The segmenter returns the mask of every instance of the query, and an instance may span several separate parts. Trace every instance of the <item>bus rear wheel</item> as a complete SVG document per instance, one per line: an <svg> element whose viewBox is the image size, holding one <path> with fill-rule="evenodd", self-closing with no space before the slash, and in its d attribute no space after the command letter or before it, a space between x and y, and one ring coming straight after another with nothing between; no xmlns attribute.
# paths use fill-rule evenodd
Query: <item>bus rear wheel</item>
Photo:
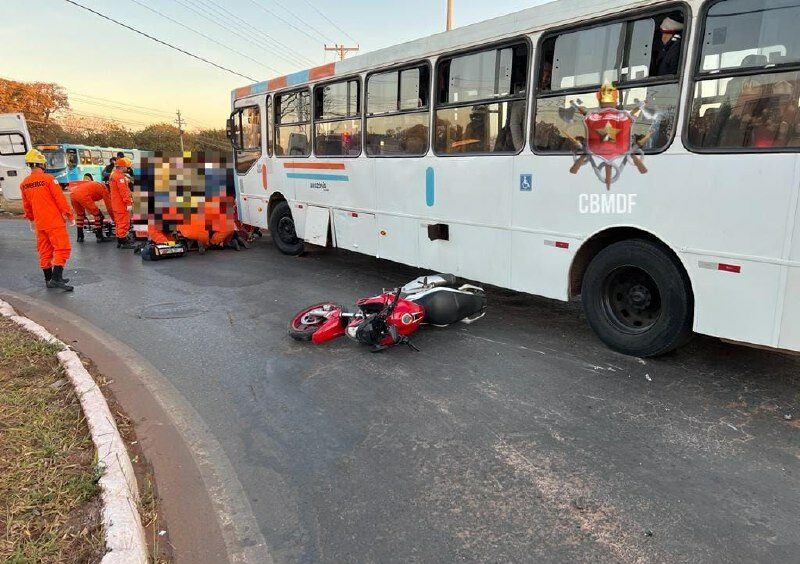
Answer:
<svg viewBox="0 0 800 564"><path fill-rule="evenodd" d="M617 352L638 357L651 357L664 354L684 344L691 335L693 316L693 298L688 278L678 260L662 245L642 239L633 239L612 244L601 251L589 264L582 283L582 302L587 319L591 327L604 343Z"/></svg>
<svg viewBox="0 0 800 564"><path fill-rule="evenodd" d="M277 248L284 254L292 256L297 256L303 253L304 249L304 242L297 237L295 226L290 207L286 201L281 201L276 205L269 218L269 227L272 238Z"/></svg>

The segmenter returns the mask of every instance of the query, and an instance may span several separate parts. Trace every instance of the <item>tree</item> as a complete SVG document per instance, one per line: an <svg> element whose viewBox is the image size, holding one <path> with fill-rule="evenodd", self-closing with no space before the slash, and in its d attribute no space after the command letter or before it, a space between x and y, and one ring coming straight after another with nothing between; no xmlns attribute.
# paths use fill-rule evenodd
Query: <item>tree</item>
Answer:
<svg viewBox="0 0 800 564"><path fill-rule="evenodd" d="M63 87L53 83L33 82L29 83L0 79L0 113L19 112L25 114L27 120L44 124L49 124L54 113L69 109L68 97Z"/></svg>
<svg viewBox="0 0 800 564"><path fill-rule="evenodd" d="M134 134L135 147L144 150L180 153L180 133L178 128L168 123L160 123L147 126L142 130Z"/></svg>
<svg viewBox="0 0 800 564"><path fill-rule="evenodd" d="M220 152L225 153L231 151L231 146L224 129L207 129L185 134L189 141L187 149L193 151L199 151Z"/></svg>

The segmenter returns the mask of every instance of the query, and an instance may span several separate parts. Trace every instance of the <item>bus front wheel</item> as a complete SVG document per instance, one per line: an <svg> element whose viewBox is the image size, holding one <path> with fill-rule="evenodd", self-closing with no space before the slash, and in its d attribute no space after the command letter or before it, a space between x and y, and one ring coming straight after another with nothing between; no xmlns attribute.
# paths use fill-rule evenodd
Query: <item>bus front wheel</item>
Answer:
<svg viewBox="0 0 800 564"><path fill-rule="evenodd" d="M297 256L303 253L304 249L304 242L297 237L295 226L290 207L286 201L281 201L276 205L269 218L269 227L272 238L276 246L282 253L293 256Z"/></svg>
<svg viewBox="0 0 800 564"><path fill-rule="evenodd" d="M678 260L662 245L643 239L632 239L613 244L600 251L588 266L582 285L582 302L587 319L591 327L604 343L617 352L638 357L652 357L667 353L685 343L691 335L693 316L693 298L688 278Z"/></svg>

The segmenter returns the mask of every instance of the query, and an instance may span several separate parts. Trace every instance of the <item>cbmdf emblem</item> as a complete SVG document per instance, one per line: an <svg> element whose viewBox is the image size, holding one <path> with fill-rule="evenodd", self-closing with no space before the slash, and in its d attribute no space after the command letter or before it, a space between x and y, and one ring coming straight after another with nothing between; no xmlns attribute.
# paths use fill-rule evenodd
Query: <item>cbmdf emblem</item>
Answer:
<svg viewBox="0 0 800 564"><path fill-rule="evenodd" d="M579 114L583 119L585 134L584 141L565 134L574 145L573 155L574 159L570 172L575 175L588 162L592 167L598 179L610 190L612 184L618 180L628 162L633 162L641 174L648 173L643 161L644 154L643 148L655 132L652 128L645 135L638 139L634 139L632 129L639 116L646 114L645 103L637 101L637 107L630 111L618 108L619 92L613 85L607 83L602 85L597 95L600 108L590 110L581 105L581 101L573 102L570 108L559 110L561 118L568 123L573 122Z"/></svg>

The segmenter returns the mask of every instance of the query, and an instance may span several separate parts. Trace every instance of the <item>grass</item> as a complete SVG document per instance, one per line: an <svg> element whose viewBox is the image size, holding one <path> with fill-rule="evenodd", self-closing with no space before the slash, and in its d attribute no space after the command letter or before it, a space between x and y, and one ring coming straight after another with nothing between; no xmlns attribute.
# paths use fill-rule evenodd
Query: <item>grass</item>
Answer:
<svg viewBox="0 0 800 564"><path fill-rule="evenodd" d="M0 563L74 563L99 562L104 550L104 539L100 517L99 474L94 447L77 398L56 357L58 347L40 341L8 320L0 317Z"/></svg>

